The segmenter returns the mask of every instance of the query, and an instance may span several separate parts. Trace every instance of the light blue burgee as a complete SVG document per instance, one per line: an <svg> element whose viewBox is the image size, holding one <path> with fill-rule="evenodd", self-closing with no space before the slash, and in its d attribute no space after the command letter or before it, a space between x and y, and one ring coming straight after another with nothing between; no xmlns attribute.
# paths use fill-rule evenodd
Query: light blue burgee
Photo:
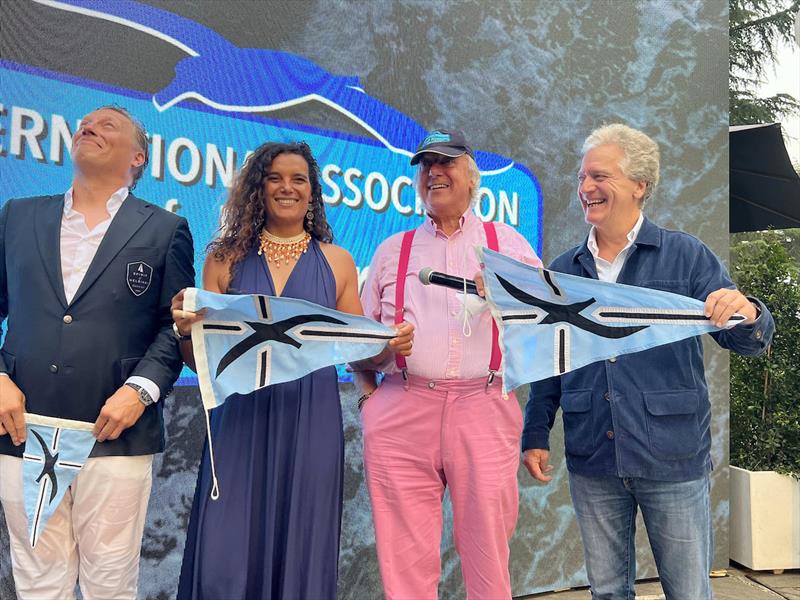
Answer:
<svg viewBox="0 0 800 600"><path fill-rule="evenodd" d="M220 405L232 394L246 394L269 385L294 380L327 366L360 360L380 353L388 341L396 336L392 329L371 319L326 308L304 300L260 295L226 295L189 287L184 296L184 309L193 312L206 308L205 318L192 326L192 339L198 377L203 403L207 410Z"/></svg>
<svg viewBox="0 0 800 600"><path fill-rule="evenodd" d="M34 548L49 519L57 509L67 490L87 459L96 441L92 433L94 423L61 419L25 413L27 437L23 459L23 488L24 502L29 528L29 542Z"/></svg>
<svg viewBox="0 0 800 600"><path fill-rule="evenodd" d="M523 384L563 374L597 361L640 351L705 333L720 330L703 315L704 302L673 293L575 276L530 266L485 248L479 248L478 253L482 263L488 303L499 330L503 356L504 390L511 390ZM745 318L735 314L725 326L732 327Z"/></svg>

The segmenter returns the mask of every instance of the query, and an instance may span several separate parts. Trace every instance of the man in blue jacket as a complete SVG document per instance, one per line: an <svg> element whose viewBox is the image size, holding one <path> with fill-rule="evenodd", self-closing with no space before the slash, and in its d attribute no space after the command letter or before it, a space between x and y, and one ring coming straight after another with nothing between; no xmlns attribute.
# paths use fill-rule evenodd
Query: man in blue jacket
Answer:
<svg viewBox="0 0 800 600"><path fill-rule="evenodd" d="M186 220L133 196L130 192L147 165L147 133L126 110L115 106L101 108L85 116L72 141L73 182L66 194L9 200L0 211L0 322L6 320L7 332L0 350L0 498L9 532L15 586L19 599L72 598L77 579L86 598L132 599L136 597L140 548L150 490L152 455L164 449L162 398L168 394L183 366L171 325L171 296L194 282L192 241ZM29 545L22 487L22 458L26 442L25 413L92 423L97 443L33 548Z"/></svg>
<svg viewBox="0 0 800 600"><path fill-rule="evenodd" d="M534 383L526 408L522 444L524 463L534 478L549 482L549 434L559 405L562 409L570 490L583 542L589 581L594 599L633 599L636 561L634 543L636 513L640 507L667 600L711 599L709 576L713 551L709 491L711 432L711 408L705 379L701 339L696 337L589 365L565 375ZM659 178L659 146L643 133L619 123L595 129L584 142L578 192L587 223L592 226L586 241L555 259L549 268L559 272L673 292L705 301L705 314L720 328L734 312L746 316L746 320L732 329L721 329L711 335L719 345L745 355L758 355L766 349L774 331L774 321L764 304L737 291L722 263L701 241L685 233L663 229L642 216L642 204L652 195Z"/></svg>

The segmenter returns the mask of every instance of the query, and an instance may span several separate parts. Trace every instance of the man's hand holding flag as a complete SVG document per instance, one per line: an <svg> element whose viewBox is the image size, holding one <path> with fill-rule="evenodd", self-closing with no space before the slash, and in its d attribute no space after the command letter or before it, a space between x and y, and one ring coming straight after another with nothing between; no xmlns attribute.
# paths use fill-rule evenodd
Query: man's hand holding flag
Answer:
<svg viewBox="0 0 800 600"><path fill-rule="evenodd" d="M23 460L23 492L25 509L28 520L29 533L28 542L34 548L49 519L57 509L66 492L86 461L95 444L95 439L92 432L94 424L90 423L25 413L25 418L27 433L27 440Z"/></svg>
<svg viewBox="0 0 800 600"><path fill-rule="evenodd" d="M706 302L672 293L574 276L532 267L482 247L478 252L484 268L478 287L484 293L499 329L504 365L504 388L509 391L523 384L566 373L594 362L718 330L717 323L727 311L725 298L713 298ZM749 319L740 314L734 314L722 325L730 327Z"/></svg>

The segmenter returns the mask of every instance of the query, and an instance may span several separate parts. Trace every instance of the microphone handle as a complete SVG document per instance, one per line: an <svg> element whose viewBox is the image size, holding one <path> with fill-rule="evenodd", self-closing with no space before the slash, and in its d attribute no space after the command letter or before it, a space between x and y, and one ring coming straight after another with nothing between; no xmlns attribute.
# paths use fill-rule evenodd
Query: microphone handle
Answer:
<svg viewBox="0 0 800 600"><path fill-rule="evenodd" d="M463 292L465 287L465 280L467 293L473 294L477 295L477 288L475 283L473 280L434 271L432 271L429 278L431 284L447 287L459 291Z"/></svg>

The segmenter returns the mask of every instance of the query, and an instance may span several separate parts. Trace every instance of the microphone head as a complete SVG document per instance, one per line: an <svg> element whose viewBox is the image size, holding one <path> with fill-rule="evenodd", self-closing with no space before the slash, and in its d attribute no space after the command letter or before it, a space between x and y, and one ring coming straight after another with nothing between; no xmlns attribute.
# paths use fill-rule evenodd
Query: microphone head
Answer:
<svg viewBox="0 0 800 600"><path fill-rule="evenodd" d="M430 267L424 267L419 271L418 275L421 282L425 285L430 285L431 283L430 277L434 270Z"/></svg>

